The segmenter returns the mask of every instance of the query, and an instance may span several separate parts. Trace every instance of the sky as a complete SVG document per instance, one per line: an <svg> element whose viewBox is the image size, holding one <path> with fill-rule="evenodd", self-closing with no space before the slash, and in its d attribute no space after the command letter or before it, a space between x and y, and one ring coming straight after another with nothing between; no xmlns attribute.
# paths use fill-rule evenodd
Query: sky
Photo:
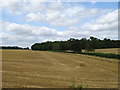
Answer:
<svg viewBox="0 0 120 90"><path fill-rule="evenodd" d="M12 1L1 0L0 13L1 16L0 21L0 26L1 24L0 31L0 39L2 39L2 42L0 42L0 45L13 46L29 47L33 44L35 43L39 43L47 41L61 41L67 40L71 38L81 39L82 38L88 38L91 36L101 39L107 38L114 39L118 39L118 2L97 2L93 1L89 2L59 2L61 1L53 2L33 2L32 0L28 2L27 0L10 0Z"/></svg>

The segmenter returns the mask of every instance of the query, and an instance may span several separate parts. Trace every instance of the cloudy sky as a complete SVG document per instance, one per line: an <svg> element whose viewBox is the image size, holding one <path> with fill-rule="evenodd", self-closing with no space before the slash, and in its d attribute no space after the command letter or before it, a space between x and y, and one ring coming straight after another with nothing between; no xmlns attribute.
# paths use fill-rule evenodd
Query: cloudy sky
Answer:
<svg viewBox="0 0 120 90"><path fill-rule="evenodd" d="M1 45L16 45L24 47L29 47L34 43L38 43L46 41L64 40L68 40L70 38L76 38L80 39L84 37L88 38L91 36L93 36L101 39L106 38L114 39L118 39L118 3L116 2L94 2L96 1L88 2L32 2L28 2L25 0L24 1L20 0L11 0L14 2L9 2L5 0L0 1L2 2L1 7L0 5L1 10L0 15L1 13L2 17L0 20L0 25L2 25L2 27L0 27L0 38L2 38L2 42Z"/></svg>

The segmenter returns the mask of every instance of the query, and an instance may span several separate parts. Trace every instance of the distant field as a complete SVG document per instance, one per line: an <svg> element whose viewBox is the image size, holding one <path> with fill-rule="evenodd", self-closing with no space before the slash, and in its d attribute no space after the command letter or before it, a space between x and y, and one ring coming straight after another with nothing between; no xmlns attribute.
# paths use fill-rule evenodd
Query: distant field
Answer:
<svg viewBox="0 0 120 90"><path fill-rule="evenodd" d="M3 55L3 63L2 61L3 67L2 65L3 69L3 81L2 79L3 88L16 88L14 87L21 88L25 87L30 88L66 88L73 84L73 81L76 85L80 85L80 84L86 88L93 88L97 87L102 88L117 88L118 86L118 60L116 59L108 59L99 57L91 56L76 54L64 53L54 52L42 51L22 50L4 50L2 51ZM74 82L73 80L74 77Z"/></svg>
<svg viewBox="0 0 120 90"><path fill-rule="evenodd" d="M95 52L100 53L111 53L116 54L120 54L120 48L109 48L105 49L95 49ZM85 50L81 50L84 52L85 52Z"/></svg>
<svg viewBox="0 0 120 90"><path fill-rule="evenodd" d="M118 54L120 50L120 48L111 48L107 49L96 49L95 52L104 53L111 53Z"/></svg>

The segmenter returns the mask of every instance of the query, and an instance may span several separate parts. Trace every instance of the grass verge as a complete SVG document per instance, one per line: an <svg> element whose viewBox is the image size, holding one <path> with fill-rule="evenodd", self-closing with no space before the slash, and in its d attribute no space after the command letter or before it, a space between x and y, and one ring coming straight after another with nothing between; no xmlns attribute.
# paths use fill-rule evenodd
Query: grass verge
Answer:
<svg viewBox="0 0 120 90"><path fill-rule="evenodd" d="M119 59L120 59L120 54L116 54L108 53L98 53L88 52L90 53L82 52L76 52L79 54L89 55L102 57L108 58Z"/></svg>

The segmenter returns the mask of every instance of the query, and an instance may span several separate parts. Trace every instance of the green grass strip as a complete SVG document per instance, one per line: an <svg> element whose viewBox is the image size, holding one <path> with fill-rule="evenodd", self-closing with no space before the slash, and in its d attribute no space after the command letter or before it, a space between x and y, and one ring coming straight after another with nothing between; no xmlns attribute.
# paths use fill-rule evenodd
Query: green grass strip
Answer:
<svg viewBox="0 0 120 90"><path fill-rule="evenodd" d="M88 52L90 53L82 52L77 53L79 52L76 53L80 54L89 55L102 57L108 58L119 59L120 59L120 54L116 54L108 53L94 53Z"/></svg>

